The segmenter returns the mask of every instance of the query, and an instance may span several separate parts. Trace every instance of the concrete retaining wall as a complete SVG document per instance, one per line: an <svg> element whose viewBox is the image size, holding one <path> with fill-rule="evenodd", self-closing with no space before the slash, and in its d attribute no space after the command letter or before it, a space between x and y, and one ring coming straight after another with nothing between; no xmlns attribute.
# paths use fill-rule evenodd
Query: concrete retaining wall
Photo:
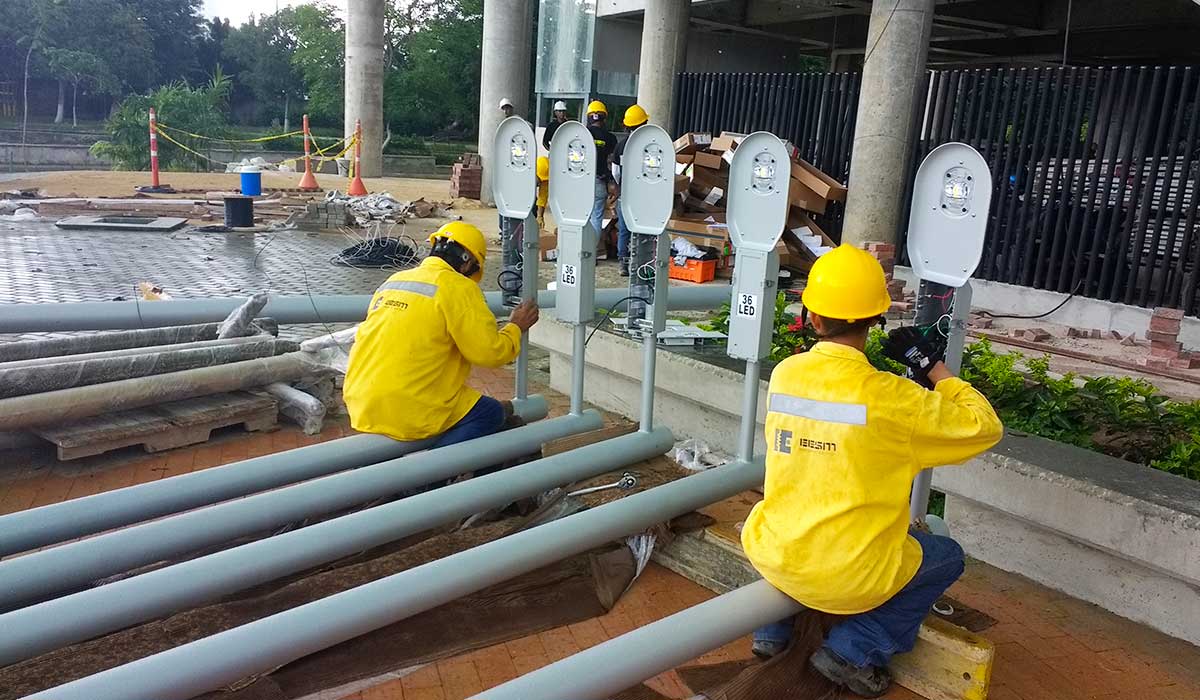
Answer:
<svg viewBox="0 0 1200 700"><path fill-rule="evenodd" d="M955 536L970 555L1191 642L1200 644L1200 483L1071 446L1029 436L1009 435L997 448L962 467L936 469L933 486L947 494L947 516ZM661 349L657 353L655 416L679 436L701 438L717 449L734 452L739 421L742 374ZM633 419L639 418L642 365L641 344L624 337L597 331L586 350L585 400ZM558 391L570 391L571 326L547 318L532 328L531 342L550 351L551 386ZM767 383L760 382L758 449L764 448L761 428Z"/></svg>
<svg viewBox="0 0 1200 700"><path fill-rule="evenodd" d="M955 536L970 555L1191 642L1200 644L1200 483L1082 449L1035 437L1010 435L992 451L972 461L966 468L947 468L934 471L934 488L947 493L946 515Z"/></svg>
<svg viewBox="0 0 1200 700"><path fill-rule="evenodd" d="M671 428L677 436L701 439L714 448L730 454L736 452L743 379L742 374L659 348L657 355L655 418ZM585 399L598 407L639 420L642 368L642 349L640 341L604 332L593 334L586 353ZM571 381L572 326L550 319L544 319L532 328L530 338L532 343L549 351L551 360L551 387L558 391L569 394ZM760 428L765 416L767 382L761 382L758 418ZM758 449L765 449L761 428L757 438Z"/></svg>
<svg viewBox="0 0 1200 700"><path fill-rule="evenodd" d="M1123 335L1134 334L1144 338L1149 326L1152 309L1078 296L1068 301L1062 308L1046 317L1045 322L1106 331L1114 329ZM1025 315L1037 315L1052 309L1067 298L1068 294L985 280L972 279L972 307L999 313ZM1184 317L1179 339L1187 348L1200 348L1200 318ZM910 267L896 266L895 277L906 282L909 290L915 290L918 282Z"/></svg>

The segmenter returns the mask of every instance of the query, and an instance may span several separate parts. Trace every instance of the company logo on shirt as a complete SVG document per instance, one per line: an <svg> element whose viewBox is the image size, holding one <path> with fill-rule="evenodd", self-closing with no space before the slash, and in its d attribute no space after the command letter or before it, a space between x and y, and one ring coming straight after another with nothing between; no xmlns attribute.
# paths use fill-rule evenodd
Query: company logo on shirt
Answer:
<svg viewBox="0 0 1200 700"><path fill-rule="evenodd" d="M795 438L793 431L788 430L776 429L773 441L773 451L783 454L792 454L793 448L823 452L837 452L837 443L812 439L807 437Z"/></svg>

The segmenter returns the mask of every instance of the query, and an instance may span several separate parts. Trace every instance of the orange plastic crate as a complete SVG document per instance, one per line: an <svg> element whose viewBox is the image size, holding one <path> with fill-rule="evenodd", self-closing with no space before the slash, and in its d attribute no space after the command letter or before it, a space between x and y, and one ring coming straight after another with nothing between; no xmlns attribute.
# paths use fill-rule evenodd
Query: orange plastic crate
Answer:
<svg viewBox="0 0 1200 700"><path fill-rule="evenodd" d="M717 260L709 260L703 261L690 259L682 266L676 264L674 260L670 261L669 278L701 283L715 279L716 265Z"/></svg>

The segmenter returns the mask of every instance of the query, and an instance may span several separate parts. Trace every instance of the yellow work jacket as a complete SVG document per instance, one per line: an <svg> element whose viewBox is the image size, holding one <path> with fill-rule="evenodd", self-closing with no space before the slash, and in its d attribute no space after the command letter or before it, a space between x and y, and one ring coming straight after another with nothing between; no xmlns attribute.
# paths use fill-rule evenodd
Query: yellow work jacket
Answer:
<svg viewBox="0 0 1200 700"><path fill-rule="evenodd" d="M539 181L538 186L536 200L536 207L546 207L548 204L549 191L548 186L548 180L544 181Z"/></svg>
<svg viewBox="0 0 1200 700"><path fill-rule="evenodd" d="M930 392L912 381L874 368L862 352L845 345L821 342L808 352L788 358L775 369L770 380L766 432L767 449L764 499L754 507L742 530L743 547L756 569L773 585L810 608L834 614L856 614L876 608L901 590L917 572L922 558L921 546L908 534L910 488L915 475L923 468L961 463L993 446L1002 436L1002 425L986 398L959 378L944 379Z"/></svg>
<svg viewBox="0 0 1200 700"><path fill-rule="evenodd" d="M428 257L416 268L395 273L374 294L365 321L359 326L349 360L343 393L353 428L361 432L384 434L399 440L415 440L440 435L464 417L481 396L466 384L472 365L496 367L511 363L519 353L521 330L512 323L500 330L479 286L438 257Z"/></svg>

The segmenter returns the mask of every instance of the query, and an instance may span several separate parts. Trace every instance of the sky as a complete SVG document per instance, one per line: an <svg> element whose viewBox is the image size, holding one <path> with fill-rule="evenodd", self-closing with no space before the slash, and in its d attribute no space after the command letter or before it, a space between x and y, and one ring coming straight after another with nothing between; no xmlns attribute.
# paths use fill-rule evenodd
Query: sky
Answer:
<svg viewBox="0 0 1200 700"><path fill-rule="evenodd" d="M290 5L304 4L310 0L204 0L202 14L206 17L217 16L230 19L235 26L240 24L253 15L268 14L274 12L277 6L281 8ZM344 10L347 0L324 0L329 4Z"/></svg>

